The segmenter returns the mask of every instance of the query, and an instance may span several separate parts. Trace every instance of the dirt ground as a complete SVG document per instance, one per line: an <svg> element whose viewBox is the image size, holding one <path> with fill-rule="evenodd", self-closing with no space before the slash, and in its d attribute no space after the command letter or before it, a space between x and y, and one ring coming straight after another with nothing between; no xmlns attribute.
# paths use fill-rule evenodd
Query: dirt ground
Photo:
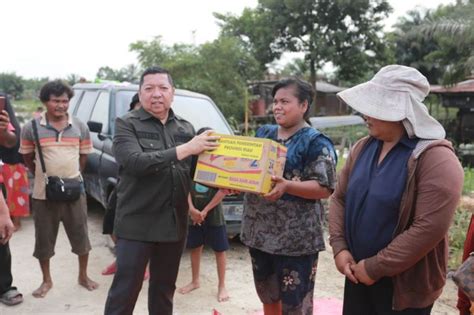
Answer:
<svg viewBox="0 0 474 315"><path fill-rule="evenodd" d="M77 285L77 257L70 252L70 247L63 229L61 227L56 248L56 254L51 261L51 267L54 285L48 295L42 299L32 297L32 291L38 287L41 281L41 273L36 259L32 257L34 241L34 226L31 218L24 219L22 229L13 235L10 245L13 258L13 267L14 283L24 295L24 303L14 307L7 307L0 303L0 315L41 314L103 314L103 308L113 276L101 276L101 270L114 259L108 238L101 234L102 209L95 204L90 204L89 215L89 233L93 249L90 254L89 267L89 276L100 284L98 291L90 292ZM228 252L227 275L227 286L231 299L223 303L216 302L217 280L214 255L211 250L205 250L201 266L201 288L187 295L175 294L174 305L175 314L211 315L213 308L225 315L231 314L255 314L262 309L254 288L249 257L245 247L233 241ZM344 278L336 271L329 250L320 254L315 293L315 298L320 299L327 298L342 299ZM449 280L442 296L435 304L432 314L457 314L455 307L456 297L456 290L453 282ZM177 282L178 287L187 284L191 277L189 253L184 253ZM135 314L147 314L147 294L148 282L145 281L135 309ZM320 312L319 315L327 315Z"/></svg>

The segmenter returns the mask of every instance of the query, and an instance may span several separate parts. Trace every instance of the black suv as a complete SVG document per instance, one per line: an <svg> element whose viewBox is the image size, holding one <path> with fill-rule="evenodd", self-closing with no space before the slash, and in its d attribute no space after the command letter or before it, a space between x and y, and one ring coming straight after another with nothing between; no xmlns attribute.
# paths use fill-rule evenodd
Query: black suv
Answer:
<svg viewBox="0 0 474 315"><path fill-rule="evenodd" d="M128 110L131 99L138 90L138 85L114 83L87 83L85 84L77 84L73 87L75 95L70 101L69 112L88 124L91 131L91 138L93 142L94 152L89 155L86 168L83 174L88 195L106 207L110 196L117 182L118 168L112 150L112 141L114 129L115 118L124 115ZM175 113L192 123L196 131L202 127L210 127L220 134L233 134L232 130L215 104L208 96L184 90L177 89L175 93L172 108ZM226 221L228 234L233 235L240 233L240 223L243 209L241 196L227 196L223 203L224 215Z"/></svg>

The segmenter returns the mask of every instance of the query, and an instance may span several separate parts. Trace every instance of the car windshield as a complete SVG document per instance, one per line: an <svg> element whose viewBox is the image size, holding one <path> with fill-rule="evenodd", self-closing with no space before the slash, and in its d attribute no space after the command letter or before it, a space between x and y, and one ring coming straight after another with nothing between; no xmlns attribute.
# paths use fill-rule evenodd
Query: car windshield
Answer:
<svg viewBox="0 0 474 315"><path fill-rule="evenodd" d="M221 113L218 110L214 104L207 99L202 98L178 95L175 95L172 107L173 111L178 115L189 121L194 127L196 131L203 127L209 127L219 133L226 134L231 134L232 132ZM117 111L116 116L121 117L129 110L129 106L131 99L135 93L134 91L119 91L116 97Z"/></svg>

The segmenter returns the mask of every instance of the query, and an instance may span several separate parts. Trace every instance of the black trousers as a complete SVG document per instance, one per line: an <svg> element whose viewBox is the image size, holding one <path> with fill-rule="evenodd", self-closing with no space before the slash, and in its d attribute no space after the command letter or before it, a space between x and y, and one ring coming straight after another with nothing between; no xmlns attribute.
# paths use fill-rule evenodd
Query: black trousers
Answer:
<svg viewBox="0 0 474 315"><path fill-rule="evenodd" d="M12 277L11 268L11 255L9 247L9 243L4 245L0 243L0 296L10 290L17 288L11 286L13 281Z"/></svg>
<svg viewBox="0 0 474 315"><path fill-rule="evenodd" d="M17 289L14 287L12 287L12 282L13 280L11 270L11 255L9 247L9 243L5 244L0 244L0 295L1 295L13 289ZM0 184L0 193L3 193L4 197L6 196L5 191L4 193L5 188L3 184Z"/></svg>
<svg viewBox="0 0 474 315"><path fill-rule="evenodd" d="M391 278L383 278L371 286L367 286L363 284L355 284L346 278L345 285L344 294L343 315L430 315L433 305L420 309L411 308L401 311L396 311L392 310L392 306L393 286Z"/></svg>
<svg viewBox="0 0 474 315"><path fill-rule="evenodd" d="M176 287L175 284L179 268L180 260L184 247L185 239L177 242L156 243L118 239L116 246L116 259L117 269L108 296L105 307L105 315L129 315L133 314L134 307L142 286L145 269L148 262L150 263L149 267L150 273L148 296L148 308L149 314L158 315L172 315L173 311L173 298Z"/></svg>

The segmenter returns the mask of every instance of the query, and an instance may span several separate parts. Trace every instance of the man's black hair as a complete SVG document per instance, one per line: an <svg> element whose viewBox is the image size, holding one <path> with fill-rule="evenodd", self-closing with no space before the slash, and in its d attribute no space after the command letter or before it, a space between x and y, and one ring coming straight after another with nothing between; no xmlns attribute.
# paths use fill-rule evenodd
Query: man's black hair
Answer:
<svg viewBox="0 0 474 315"><path fill-rule="evenodd" d="M61 96L65 93L67 94L69 101L74 95L74 93L70 86L65 82L60 80L56 80L48 82L41 88L39 97L41 101L41 102L45 103L50 100L51 95L53 95L57 97Z"/></svg>
<svg viewBox="0 0 474 315"><path fill-rule="evenodd" d="M147 75L156 74L167 74L168 78L168 80L171 86L174 86L172 78L168 70L158 66L153 66L148 68L141 74L139 86L141 87L142 86L144 81L144 77Z"/></svg>

